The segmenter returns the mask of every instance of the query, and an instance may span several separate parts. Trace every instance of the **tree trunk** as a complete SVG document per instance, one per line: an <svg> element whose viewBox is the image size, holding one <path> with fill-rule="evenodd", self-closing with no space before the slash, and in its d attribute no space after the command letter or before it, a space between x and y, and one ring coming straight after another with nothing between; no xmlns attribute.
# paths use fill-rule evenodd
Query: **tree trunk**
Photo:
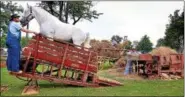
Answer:
<svg viewBox="0 0 185 97"><path fill-rule="evenodd" d="M59 11L59 20L63 22L64 22L62 12L63 14L63 11L64 1L59 1L60 10Z"/></svg>
<svg viewBox="0 0 185 97"><path fill-rule="evenodd" d="M74 25L83 17L78 17L78 19L76 21L74 16L73 15L73 25Z"/></svg>
<svg viewBox="0 0 185 97"><path fill-rule="evenodd" d="M52 15L54 15L54 11L52 7L52 3L53 5L52 0L51 2L47 2L47 3Z"/></svg>
<svg viewBox="0 0 185 97"><path fill-rule="evenodd" d="M69 3L70 2L66 1L65 14L65 23L68 23L68 15L69 11L68 13L69 9Z"/></svg>

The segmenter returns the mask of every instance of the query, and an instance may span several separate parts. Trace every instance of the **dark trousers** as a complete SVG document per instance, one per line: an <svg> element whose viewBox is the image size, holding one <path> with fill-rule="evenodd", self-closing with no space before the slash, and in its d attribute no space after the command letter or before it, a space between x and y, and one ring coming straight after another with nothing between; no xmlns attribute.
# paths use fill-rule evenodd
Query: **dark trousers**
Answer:
<svg viewBox="0 0 185 97"><path fill-rule="evenodd" d="M20 59L20 53L21 49L20 42L18 41L7 41L6 44L8 48L8 55L6 63L8 71L18 72L19 71Z"/></svg>

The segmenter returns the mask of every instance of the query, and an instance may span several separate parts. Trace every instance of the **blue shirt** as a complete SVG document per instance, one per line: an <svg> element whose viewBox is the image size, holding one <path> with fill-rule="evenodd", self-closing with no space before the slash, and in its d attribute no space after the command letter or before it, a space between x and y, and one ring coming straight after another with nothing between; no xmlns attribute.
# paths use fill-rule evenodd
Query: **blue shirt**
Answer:
<svg viewBox="0 0 185 97"><path fill-rule="evenodd" d="M20 42L21 36L21 27L22 29L21 25L20 25L17 23L13 21L12 20L9 24L8 29L7 40L10 40L8 39L13 40L19 40Z"/></svg>

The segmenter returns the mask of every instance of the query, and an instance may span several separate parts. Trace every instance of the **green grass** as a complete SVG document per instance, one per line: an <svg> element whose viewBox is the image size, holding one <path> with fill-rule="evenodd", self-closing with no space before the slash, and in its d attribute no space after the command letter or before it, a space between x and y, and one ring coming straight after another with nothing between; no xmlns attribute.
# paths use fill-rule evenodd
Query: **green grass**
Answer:
<svg viewBox="0 0 185 97"><path fill-rule="evenodd" d="M170 81L156 80L142 80L138 81L130 80L126 80L120 79L118 78L119 81L124 83L124 86L114 87L99 87L101 88L82 87L68 86L60 84L50 83L46 81L39 81L40 89L40 93L37 95L34 96L137 96L135 95L140 96L183 96L184 94L183 92L184 80L174 80ZM20 80L15 77L8 74L6 68L1 68L1 84L10 86L9 87L9 90L2 93L1 96L20 96L26 82ZM115 77L114 76L110 76L107 74L102 73L101 76L105 76L109 78L115 79Z"/></svg>
<svg viewBox="0 0 185 97"><path fill-rule="evenodd" d="M110 68L112 68L113 64L112 62L109 62L109 60L106 60L100 67L101 70L106 70Z"/></svg>

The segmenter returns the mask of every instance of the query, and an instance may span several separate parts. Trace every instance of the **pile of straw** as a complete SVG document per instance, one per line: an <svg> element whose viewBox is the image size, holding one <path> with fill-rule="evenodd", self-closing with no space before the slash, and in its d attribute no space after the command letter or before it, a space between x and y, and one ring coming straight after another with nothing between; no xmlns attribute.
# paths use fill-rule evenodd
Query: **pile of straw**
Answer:
<svg viewBox="0 0 185 97"><path fill-rule="evenodd" d="M116 68L125 67L126 63L125 58L123 56L117 61L116 61L113 67Z"/></svg>
<svg viewBox="0 0 185 97"><path fill-rule="evenodd" d="M155 55L168 56L171 54L176 54L178 53L174 50L168 47L160 46L162 47L159 47L155 49L153 49L150 53L150 54Z"/></svg>
<svg viewBox="0 0 185 97"><path fill-rule="evenodd" d="M169 61L170 57L169 58L170 54L176 54L178 53L174 50L168 47L161 46L161 47L156 48L151 51L150 54L153 55L157 55L166 57L167 61Z"/></svg>
<svg viewBox="0 0 185 97"><path fill-rule="evenodd" d="M103 40L101 41L93 39L93 40L90 41L90 46L91 44L92 50L93 50L99 54L99 56L102 56L114 58L119 58L121 54L121 51L116 51L119 50L122 48L122 45L119 44L118 46L113 46L110 41L106 40Z"/></svg>

